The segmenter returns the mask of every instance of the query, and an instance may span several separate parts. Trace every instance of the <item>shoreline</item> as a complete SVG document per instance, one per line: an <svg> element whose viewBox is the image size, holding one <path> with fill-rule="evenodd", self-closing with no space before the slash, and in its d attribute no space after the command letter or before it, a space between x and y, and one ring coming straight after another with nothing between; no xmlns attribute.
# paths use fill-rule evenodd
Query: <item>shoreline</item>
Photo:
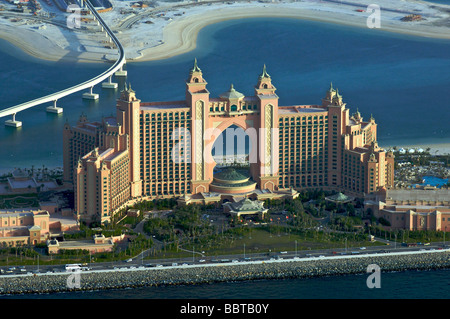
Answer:
<svg viewBox="0 0 450 319"><path fill-rule="evenodd" d="M133 26L133 31L120 31L118 35L120 41L121 36L127 42L124 46L128 56L127 62L145 62L165 59L189 52L196 48L198 34L204 27L225 21L252 18L278 18L297 19L327 23L358 28L367 28L368 13L362 13L354 12L355 7L349 6L342 8L334 3L328 3L322 7L322 2L314 5L310 2L277 3L237 2L232 5L218 2L209 6L201 5L190 7L181 7L187 13L180 17L173 17L173 21L165 22L158 22L153 26L148 27L142 26L145 15L137 22L138 26ZM29 29L0 24L0 38L9 42L31 56L48 61L58 61L86 63L90 62L103 63L107 62L108 53L82 51L75 49L78 45L82 46L80 38L84 36L83 32L79 33L71 31L60 30L71 44L64 48L57 41L53 41L47 36ZM399 21L392 12L381 15L381 28L372 29L376 32L381 31L427 38L442 39L450 39L450 28L446 26L438 26L430 24L435 22L416 23L412 29L411 23ZM153 43L146 43L143 48L138 47L145 38L133 38L136 33L150 31ZM430 10L435 4L418 1L410 1L406 4L411 5L421 5L424 10ZM442 23L449 21L449 14L440 13L446 17L435 18ZM172 13L181 8L168 8L166 13ZM109 24L112 17L105 13L105 21ZM15 29L15 33L11 33L11 29ZM111 26L114 31L115 26Z"/></svg>
<svg viewBox="0 0 450 319"><path fill-rule="evenodd" d="M37 294L91 291L159 286L164 285L194 285L198 284L240 281L259 280L306 278L360 274L367 274L368 265L377 264L382 272L392 272L416 270L433 270L450 269L450 250L435 251L392 253L341 257L305 258L259 262L244 262L224 264L192 265L181 267L172 267L100 271L88 271L80 273L79 287L68 288L68 277L74 273L58 274L45 274L33 276L22 275L16 276L0 276L0 295Z"/></svg>
<svg viewBox="0 0 450 319"><path fill-rule="evenodd" d="M450 155L450 143L439 143L430 141L430 143L418 143L420 142L414 143L382 143L381 142L380 147L385 149L387 150L394 147L397 147L398 149L403 148L407 150L411 148L416 149L422 148L423 149L430 148L430 154L435 155Z"/></svg>
<svg viewBox="0 0 450 319"><path fill-rule="evenodd" d="M380 144L380 147L387 150L394 147L407 149L412 148L417 148L415 149L421 148L426 149L428 146L430 149L430 154L435 155L450 155L450 143L442 143L434 141L430 141L430 143L425 142L419 143L388 143L390 142ZM29 166L25 165L24 167L20 166L16 167L0 167L0 176L6 174L12 173L15 169L20 168L31 169L31 161ZM52 164L41 163L39 167L43 164L50 170L54 169L59 170L63 169L62 163L58 165Z"/></svg>
<svg viewBox="0 0 450 319"><path fill-rule="evenodd" d="M26 29L22 30L19 30L13 26L7 26L0 24L0 39L7 42L30 57L48 62L82 63L108 63L108 61L103 59L97 54L91 53L93 54L88 53L80 54L76 52L64 49L60 47L46 36L36 36L37 33Z"/></svg>
<svg viewBox="0 0 450 319"><path fill-rule="evenodd" d="M309 13L302 9L277 7L273 8L268 7L266 8L246 8L248 11L242 11L243 8L224 8L209 12L207 16L197 15L190 16L171 23L164 28L163 44L158 46L145 49L141 51L142 56L134 59L128 62L142 62L159 60L169 58L192 51L196 48L197 36L201 29L210 25L226 21L250 18L278 18L295 19L327 23L358 28L367 28L366 23L366 17L345 20L344 17L336 18L334 13L320 12L318 16ZM373 30L406 35L438 39L450 39L450 31L447 33L436 33L436 30L412 30L406 26L400 29L398 25L391 24L387 26L382 23L381 28Z"/></svg>

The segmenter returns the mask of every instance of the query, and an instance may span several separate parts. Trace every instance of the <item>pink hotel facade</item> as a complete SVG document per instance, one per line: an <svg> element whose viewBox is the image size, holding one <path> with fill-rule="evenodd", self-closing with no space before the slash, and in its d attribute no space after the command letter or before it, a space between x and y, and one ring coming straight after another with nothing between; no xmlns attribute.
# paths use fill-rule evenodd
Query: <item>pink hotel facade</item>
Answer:
<svg viewBox="0 0 450 319"><path fill-rule="evenodd" d="M288 190L318 188L340 191L359 196L376 192L380 186L393 186L394 172L394 155L377 146L377 125L374 119L364 120L358 111L352 115L337 90L330 86L319 105L279 106L275 87L265 67L257 79L254 96L244 96L232 87L217 98L211 98L201 70L195 62L186 82L186 100L169 102L141 102L130 87L124 89L117 101L116 116L103 118L101 122L89 122L83 114L75 126L65 125L63 134L64 144L64 179L73 183L75 192L75 209L80 220L106 222L124 204L133 199L143 198L147 199L177 197L205 202L208 197L220 200L227 196L274 198ZM242 128L251 138L250 165L247 178L237 178L219 186L213 175L216 164L211 158L211 149L219 134L232 125ZM237 175L227 174L232 180ZM180 130L189 133L177 135Z"/></svg>

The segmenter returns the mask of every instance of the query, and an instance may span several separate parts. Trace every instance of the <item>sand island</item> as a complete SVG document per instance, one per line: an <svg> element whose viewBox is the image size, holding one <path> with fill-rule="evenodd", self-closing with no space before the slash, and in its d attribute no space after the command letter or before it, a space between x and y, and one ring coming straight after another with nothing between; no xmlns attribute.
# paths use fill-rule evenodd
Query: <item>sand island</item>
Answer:
<svg viewBox="0 0 450 319"><path fill-rule="evenodd" d="M285 1L173 1L169 2L155 1L131 1L110 0L111 9L101 13L103 18L115 33L125 48L128 62L134 62L164 59L191 51L196 47L197 34L205 26L222 21L257 17L292 18L327 22L365 28L369 27L367 23L374 11L368 6L376 4L380 9L380 28L374 28L374 32L380 30L433 38L450 39L450 5L437 4L429 2L412 0L404 1L378 0L375 4L373 0L347 1L323 0ZM29 54L42 59L56 61L98 62L116 60L116 49L108 46L100 26L88 16L81 16L80 27L69 27L67 20L73 12L65 12L52 1L42 1L41 10L37 13L17 12L16 5L8 3L0 8L0 37L10 42Z"/></svg>

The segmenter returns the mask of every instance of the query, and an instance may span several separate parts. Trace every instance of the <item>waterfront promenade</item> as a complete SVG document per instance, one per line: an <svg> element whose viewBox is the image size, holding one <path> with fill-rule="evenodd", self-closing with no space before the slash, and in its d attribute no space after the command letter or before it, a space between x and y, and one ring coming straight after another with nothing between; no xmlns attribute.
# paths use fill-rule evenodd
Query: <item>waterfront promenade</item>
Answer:
<svg viewBox="0 0 450 319"><path fill-rule="evenodd" d="M126 267L104 270L90 270L79 273L79 286L70 288L68 284L68 277L75 273L54 273L13 275L6 275L0 276L0 294L54 293L80 290L81 291L128 288L164 285L183 285L235 281L269 279L306 278L322 276L335 276L349 274L367 274L367 266L375 264L380 267L381 272L403 271L410 270L433 270L450 268L450 249L440 250L412 251L407 252L368 254L325 257L262 260L258 261L232 261L225 263L195 264L158 267Z"/></svg>

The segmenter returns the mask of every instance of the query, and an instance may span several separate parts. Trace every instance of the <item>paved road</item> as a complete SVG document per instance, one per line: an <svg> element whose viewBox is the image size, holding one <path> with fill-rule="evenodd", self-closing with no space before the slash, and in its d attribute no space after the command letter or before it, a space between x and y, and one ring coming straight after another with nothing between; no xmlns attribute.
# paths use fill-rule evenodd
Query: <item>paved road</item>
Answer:
<svg viewBox="0 0 450 319"><path fill-rule="evenodd" d="M181 265L186 264L190 265L194 264L213 263L224 263L240 261L248 261L278 259L290 259L296 257L302 258L309 257L322 257L363 254L391 253L400 252L428 250L441 250L443 247L443 242L438 243L433 243L429 245L420 245L416 247L403 247L399 244L386 246L372 246L363 248L359 247L352 247L335 249L315 250L309 250L262 253L255 254L223 255L218 256L196 255L191 256L193 257L165 259L143 259L141 255L126 261L119 261L100 263L92 263L87 266L91 269L96 270L120 268L125 268L145 266L149 267ZM40 273L53 272L65 272L65 265L39 266L33 266L4 266L0 267L0 275L17 274L24 274L39 271ZM445 247L449 248L449 244Z"/></svg>

